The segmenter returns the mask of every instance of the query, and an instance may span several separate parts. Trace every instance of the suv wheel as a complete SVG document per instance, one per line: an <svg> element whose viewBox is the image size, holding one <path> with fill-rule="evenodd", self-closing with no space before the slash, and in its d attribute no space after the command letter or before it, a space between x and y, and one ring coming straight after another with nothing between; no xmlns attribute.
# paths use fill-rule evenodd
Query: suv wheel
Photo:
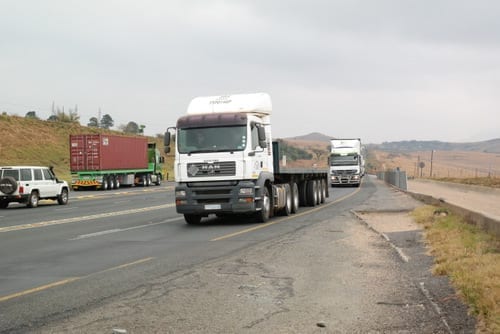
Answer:
<svg viewBox="0 0 500 334"><path fill-rule="evenodd" d="M27 206L31 208L35 208L38 206L39 196L38 192L36 191L32 191L28 199L28 201Z"/></svg>
<svg viewBox="0 0 500 334"><path fill-rule="evenodd" d="M2 208L3 209L8 207L9 203L9 202L5 200L1 200L0 203L0 208Z"/></svg>
<svg viewBox="0 0 500 334"><path fill-rule="evenodd" d="M61 194L57 197L58 204L62 205L66 205L68 202L68 189L64 188L61 190Z"/></svg>
<svg viewBox="0 0 500 334"><path fill-rule="evenodd" d="M4 193L5 194L9 195L13 193L17 190L17 182L13 177L9 176L6 177L0 180L0 191Z"/></svg>

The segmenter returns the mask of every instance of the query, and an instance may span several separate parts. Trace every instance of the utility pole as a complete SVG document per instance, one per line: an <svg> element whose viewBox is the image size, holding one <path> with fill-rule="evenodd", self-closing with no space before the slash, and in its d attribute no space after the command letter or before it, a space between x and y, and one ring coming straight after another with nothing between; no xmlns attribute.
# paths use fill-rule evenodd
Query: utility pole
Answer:
<svg viewBox="0 0 500 334"><path fill-rule="evenodd" d="M433 155L435 150L432 150L431 152L430 171L430 176L432 179L433 175L432 173L433 171Z"/></svg>

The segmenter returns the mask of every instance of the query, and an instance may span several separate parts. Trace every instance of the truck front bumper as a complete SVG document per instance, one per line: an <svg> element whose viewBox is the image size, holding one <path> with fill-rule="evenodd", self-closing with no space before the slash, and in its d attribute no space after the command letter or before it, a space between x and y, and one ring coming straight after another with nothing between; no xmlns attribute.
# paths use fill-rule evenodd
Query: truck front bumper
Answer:
<svg viewBox="0 0 500 334"><path fill-rule="evenodd" d="M360 184L362 178L358 175L332 175L330 179L331 179L331 183L332 185L349 184Z"/></svg>
<svg viewBox="0 0 500 334"><path fill-rule="evenodd" d="M239 182L206 182L186 183L178 184L175 189L176 212L182 214L191 214L205 216L212 214L246 214L256 212L255 197L255 184L250 181L241 181Z"/></svg>

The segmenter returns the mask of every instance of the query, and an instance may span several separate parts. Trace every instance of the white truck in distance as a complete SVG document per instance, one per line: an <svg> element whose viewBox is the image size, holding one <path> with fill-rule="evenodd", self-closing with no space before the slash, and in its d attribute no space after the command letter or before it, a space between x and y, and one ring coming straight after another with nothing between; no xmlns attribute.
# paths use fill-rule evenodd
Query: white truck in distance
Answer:
<svg viewBox="0 0 500 334"><path fill-rule="evenodd" d="M345 184L359 187L361 180L364 175L364 159L362 153L361 141L358 137L354 139L331 139L331 148L329 160L331 184L332 186Z"/></svg>
<svg viewBox="0 0 500 334"><path fill-rule="evenodd" d="M287 215L297 212L298 208L303 205L314 206L324 202L328 194L328 170L309 169L297 170L286 170L279 166L279 143L271 141L271 115L272 107L270 95L264 93L198 97L192 100L187 109L187 115L180 117L175 128L175 156L174 171L176 184L175 191L176 212L184 215L187 224L197 224L201 222L202 217L242 214L255 217L258 222L265 222L275 214ZM171 132L169 128L165 134L165 152L170 153Z"/></svg>

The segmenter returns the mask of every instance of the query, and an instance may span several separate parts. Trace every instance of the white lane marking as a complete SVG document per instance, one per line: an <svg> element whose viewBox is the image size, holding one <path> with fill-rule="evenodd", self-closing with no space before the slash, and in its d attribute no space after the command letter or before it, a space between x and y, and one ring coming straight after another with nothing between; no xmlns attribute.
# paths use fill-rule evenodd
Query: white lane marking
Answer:
<svg viewBox="0 0 500 334"><path fill-rule="evenodd" d="M83 235L80 235L74 238L70 239L71 241L78 240L105 235L115 233L123 232L132 230L154 226L176 221L182 220L183 218L176 217L159 222L155 223L150 223L142 225L135 226L127 228L119 229L114 229L97 232Z"/></svg>
<svg viewBox="0 0 500 334"><path fill-rule="evenodd" d="M165 204L156 206L134 209L132 209L121 211L105 213L91 215L85 216L68 218L64 219L47 221L29 224L15 225L14 226L0 227L0 233L3 233L28 229L38 228L69 223L87 221L102 218L119 216L133 214L137 213L157 210L172 207L176 204Z"/></svg>

